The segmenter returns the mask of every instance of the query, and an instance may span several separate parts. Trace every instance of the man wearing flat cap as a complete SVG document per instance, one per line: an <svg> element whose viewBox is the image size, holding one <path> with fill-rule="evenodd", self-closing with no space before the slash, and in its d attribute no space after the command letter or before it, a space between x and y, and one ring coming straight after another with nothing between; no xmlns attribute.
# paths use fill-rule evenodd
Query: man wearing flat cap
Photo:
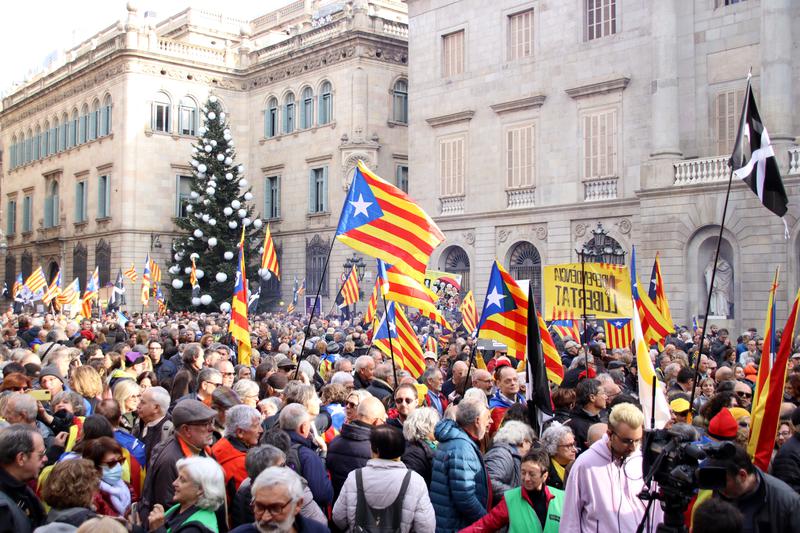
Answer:
<svg viewBox="0 0 800 533"><path fill-rule="evenodd" d="M172 503L174 494L173 483L178 475L176 464L180 458L195 456L211 456L210 446L212 438L213 423L217 413L196 399L186 399L179 402L172 411L172 420L175 432L173 437L163 442L153 450L147 469L147 474L138 512L144 523L155 504L160 504L167 509Z"/></svg>

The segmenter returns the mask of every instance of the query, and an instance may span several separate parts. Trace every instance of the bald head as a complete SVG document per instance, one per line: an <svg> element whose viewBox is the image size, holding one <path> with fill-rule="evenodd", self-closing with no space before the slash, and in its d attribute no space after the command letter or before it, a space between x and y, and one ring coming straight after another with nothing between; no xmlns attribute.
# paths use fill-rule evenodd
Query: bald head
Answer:
<svg viewBox="0 0 800 533"><path fill-rule="evenodd" d="M457 361L452 365L451 376L452 380L455 385L461 385L465 381L468 366L466 362L462 361Z"/></svg>
<svg viewBox="0 0 800 533"><path fill-rule="evenodd" d="M386 421L387 415L384 405L381 401L374 397L371 396L362 400L361 401L357 409L357 415L359 420L370 425L378 425L382 424Z"/></svg>
<svg viewBox="0 0 800 533"><path fill-rule="evenodd" d="M600 422L601 423L596 423L590 426L587 432L587 446L591 446L595 442L601 439L603 435L607 433L608 428L607 424Z"/></svg>
<svg viewBox="0 0 800 533"><path fill-rule="evenodd" d="M487 370L481 369L474 369L471 374L472 386L478 388L482 390L487 394L491 394L493 389L492 376Z"/></svg>
<svg viewBox="0 0 800 533"><path fill-rule="evenodd" d="M715 382L720 383L723 381L734 380L734 372L731 368L726 366L722 366L717 369L715 375Z"/></svg>

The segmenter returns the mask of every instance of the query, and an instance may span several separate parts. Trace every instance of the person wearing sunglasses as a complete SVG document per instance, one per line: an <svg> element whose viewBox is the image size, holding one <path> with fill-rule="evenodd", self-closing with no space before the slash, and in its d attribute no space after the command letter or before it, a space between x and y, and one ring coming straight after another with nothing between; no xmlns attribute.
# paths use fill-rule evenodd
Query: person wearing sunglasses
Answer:
<svg viewBox="0 0 800 533"><path fill-rule="evenodd" d="M564 507L559 531L635 531L644 517L647 504L638 497L643 487L641 442L643 437L644 415L639 408L629 403L619 403L612 408L609 416L607 433L576 459L567 478L565 501L570 503ZM649 524L660 524L663 520L663 513L660 506L652 505L649 512Z"/></svg>
<svg viewBox="0 0 800 533"><path fill-rule="evenodd" d="M414 412L418 406L419 398L416 387L410 384L406 383L397 387L394 392L394 408L389 410L387 424L402 430L404 423L409 415Z"/></svg>
<svg viewBox="0 0 800 533"><path fill-rule="evenodd" d="M122 447L112 437L101 437L86 442L82 449L83 458L92 461L101 476L99 490L94 497L93 504L98 514L109 516L125 516L130 506L132 499L130 486L122 479L124 458Z"/></svg>
<svg viewBox="0 0 800 533"><path fill-rule="evenodd" d="M736 396L739 406L749 410L752 403L753 391L751 387L745 383L737 380L734 387L734 392Z"/></svg>

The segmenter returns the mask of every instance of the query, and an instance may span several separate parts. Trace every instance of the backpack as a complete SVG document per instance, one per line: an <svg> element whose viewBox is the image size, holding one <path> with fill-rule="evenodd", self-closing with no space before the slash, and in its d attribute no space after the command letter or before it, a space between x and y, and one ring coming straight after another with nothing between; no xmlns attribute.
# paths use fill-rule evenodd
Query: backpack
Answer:
<svg viewBox="0 0 800 533"><path fill-rule="evenodd" d="M300 443L292 443L290 448L286 454L285 465L291 469L299 475L302 476L302 470L299 455Z"/></svg>
<svg viewBox="0 0 800 533"><path fill-rule="evenodd" d="M354 533L387 533L401 531L402 508L404 499L411 476L411 471L407 472L404 478L398 494L393 503L383 509L376 509L369 506L364 493L362 474L362 469L357 469L355 473L356 477L357 499L355 518Z"/></svg>

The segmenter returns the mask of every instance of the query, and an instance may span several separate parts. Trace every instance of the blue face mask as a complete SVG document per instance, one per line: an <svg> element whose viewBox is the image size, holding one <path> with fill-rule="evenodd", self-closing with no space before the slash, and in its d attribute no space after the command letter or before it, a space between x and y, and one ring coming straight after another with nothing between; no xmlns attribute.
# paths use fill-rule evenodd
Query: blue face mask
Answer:
<svg viewBox="0 0 800 533"><path fill-rule="evenodd" d="M121 480L122 476L122 464L116 464L115 466L110 468L106 466L102 466L102 480L106 483L110 485L115 485Z"/></svg>

